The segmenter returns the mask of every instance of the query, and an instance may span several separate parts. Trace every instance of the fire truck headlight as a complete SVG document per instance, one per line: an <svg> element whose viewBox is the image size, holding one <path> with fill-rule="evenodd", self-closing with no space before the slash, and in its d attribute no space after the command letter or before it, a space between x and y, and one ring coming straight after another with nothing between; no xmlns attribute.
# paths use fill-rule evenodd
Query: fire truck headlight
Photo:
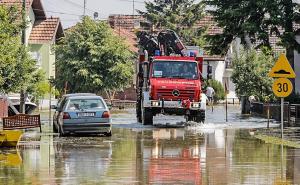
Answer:
<svg viewBox="0 0 300 185"><path fill-rule="evenodd" d="M155 107L159 106L159 102L157 101L153 101L151 102L152 106L156 106Z"/></svg>

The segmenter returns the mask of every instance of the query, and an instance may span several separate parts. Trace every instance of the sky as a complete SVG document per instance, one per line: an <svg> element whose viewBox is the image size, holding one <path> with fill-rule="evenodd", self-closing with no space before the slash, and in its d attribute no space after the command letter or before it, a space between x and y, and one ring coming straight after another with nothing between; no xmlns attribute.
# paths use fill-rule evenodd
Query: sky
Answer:
<svg viewBox="0 0 300 185"><path fill-rule="evenodd" d="M55 16L56 17L60 17L62 24L64 29L74 25L78 22L83 14L84 0L42 0L43 6L46 13L47 17ZM133 0L86 0L86 15L93 17L94 12L98 12L99 16L98 19L106 19L111 14L128 14L132 15L133 11ZM145 10L144 5L144 0L135 0L135 9L141 10ZM136 10L134 14L137 14Z"/></svg>

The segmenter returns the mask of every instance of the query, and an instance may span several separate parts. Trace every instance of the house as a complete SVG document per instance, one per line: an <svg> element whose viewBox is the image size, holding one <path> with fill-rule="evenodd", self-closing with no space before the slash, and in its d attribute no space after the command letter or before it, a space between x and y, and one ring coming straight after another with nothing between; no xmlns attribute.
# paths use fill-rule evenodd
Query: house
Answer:
<svg viewBox="0 0 300 185"><path fill-rule="evenodd" d="M53 47L60 38L63 37L63 31L62 26L59 20L59 18L50 18L35 20L34 24L28 40L29 45L29 49L31 53L33 58L37 61L37 65L42 69L45 71L46 79L55 78L55 53L53 49L55 49Z"/></svg>
<svg viewBox="0 0 300 185"><path fill-rule="evenodd" d="M62 37L64 36L64 32L59 18L55 18L53 17L47 18L42 4L41 0L26 0L26 13L27 17L26 18L28 23L26 30L26 39L25 43L28 47L33 59L35 59L37 63L36 63L38 67L44 71L46 79L55 78L55 53L53 49L54 44ZM21 11L22 5L22 0L0 0L0 4L3 4L7 6L17 6Z"/></svg>
<svg viewBox="0 0 300 185"><path fill-rule="evenodd" d="M53 47L57 42L61 38L65 35L60 21L58 17L53 17L47 18L42 4L41 0L26 0L26 18L27 22L26 35L25 33L26 38L25 43L28 48L30 53L32 57L36 62L37 67L45 72L45 78L48 79L55 78L55 53ZM0 0L0 5L3 4L7 6L16 6L21 12L22 6L22 0ZM49 100L46 96L44 99L40 100L40 108L49 108Z"/></svg>

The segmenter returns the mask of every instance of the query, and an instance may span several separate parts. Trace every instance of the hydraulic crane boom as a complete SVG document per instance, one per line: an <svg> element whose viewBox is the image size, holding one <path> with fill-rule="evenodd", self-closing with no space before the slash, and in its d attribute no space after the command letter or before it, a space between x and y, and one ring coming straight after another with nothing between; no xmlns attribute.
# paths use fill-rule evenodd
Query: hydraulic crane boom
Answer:
<svg viewBox="0 0 300 185"><path fill-rule="evenodd" d="M186 48L179 38L177 34L174 31L170 30L164 30L166 31L161 31L156 37L145 32L141 32L138 34L139 42L138 42L140 46L143 50L147 50L149 56L153 56L155 55L155 51L158 50L163 54L161 55L169 56L172 54L179 55L183 56L183 52Z"/></svg>

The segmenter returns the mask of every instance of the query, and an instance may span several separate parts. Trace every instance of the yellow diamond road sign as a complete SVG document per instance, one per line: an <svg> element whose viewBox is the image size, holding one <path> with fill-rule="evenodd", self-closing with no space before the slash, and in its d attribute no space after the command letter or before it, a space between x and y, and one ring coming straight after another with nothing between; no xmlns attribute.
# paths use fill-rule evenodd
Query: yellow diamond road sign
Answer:
<svg viewBox="0 0 300 185"><path fill-rule="evenodd" d="M294 71L288 61L285 55L286 54L281 54L279 58L271 70L268 75L271 77L276 77L291 78L295 78L296 76L295 72Z"/></svg>

